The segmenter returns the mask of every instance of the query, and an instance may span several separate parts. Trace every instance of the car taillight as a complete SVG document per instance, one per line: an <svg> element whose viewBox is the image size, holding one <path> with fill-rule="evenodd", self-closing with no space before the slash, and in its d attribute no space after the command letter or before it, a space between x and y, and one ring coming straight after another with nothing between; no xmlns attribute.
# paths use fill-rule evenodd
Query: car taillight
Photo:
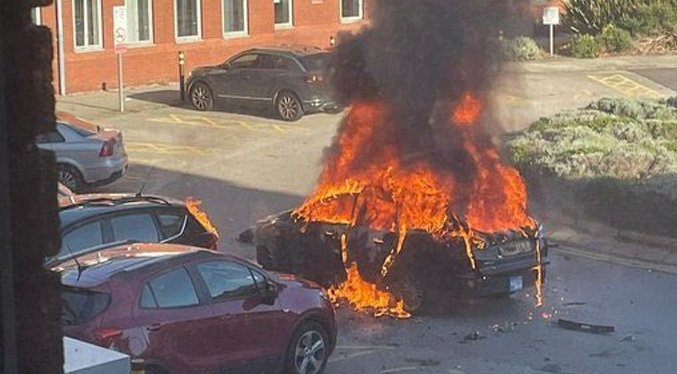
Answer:
<svg viewBox="0 0 677 374"><path fill-rule="evenodd" d="M313 74L308 76L307 77L306 82L309 83L318 83L323 81L323 77L321 75Z"/></svg>
<svg viewBox="0 0 677 374"><path fill-rule="evenodd" d="M114 348L116 340L122 336L123 332L120 328L111 327L113 328L100 328L94 331L92 335L94 339L95 344L100 346Z"/></svg>
<svg viewBox="0 0 677 374"><path fill-rule="evenodd" d="M105 141L102 146L99 156L102 157L108 157L113 155L114 147L116 142L114 138L109 140Z"/></svg>
<svg viewBox="0 0 677 374"><path fill-rule="evenodd" d="M217 250L218 235L217 235L213 233L208 233L210 234L210 238L208 240L207 244L207 248L211 249L212 250Z"/></svg>

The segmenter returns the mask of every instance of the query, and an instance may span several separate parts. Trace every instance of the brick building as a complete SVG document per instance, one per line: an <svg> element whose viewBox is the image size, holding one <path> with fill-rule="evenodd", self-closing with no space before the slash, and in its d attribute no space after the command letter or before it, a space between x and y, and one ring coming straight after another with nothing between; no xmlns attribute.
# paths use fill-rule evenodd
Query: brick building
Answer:
<svg viewBox="0 0 677 374"><path fill-rule="evenodd" d="M117 68L114 47L113 6L125 6L127 10L128 45L124 57L124 69L125 85L131 86L177 80L177 56L179 51L185 51L187 71L197 66L219 63L239 51L255 46L292 43L329 47L330 38L341 31L356 31L366 23L369 0L54 0L53 4L33 11L34 22L51 28L54 39L54 86L59 94L98 90L105 86L111 88L116 86Z"/></svg>

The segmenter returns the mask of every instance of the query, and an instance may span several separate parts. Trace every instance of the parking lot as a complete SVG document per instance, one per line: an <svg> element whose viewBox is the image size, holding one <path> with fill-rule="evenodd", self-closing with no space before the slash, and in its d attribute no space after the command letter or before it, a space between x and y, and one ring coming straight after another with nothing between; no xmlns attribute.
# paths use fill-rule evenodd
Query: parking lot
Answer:
<svg viewBox="0 0 677 374"><path fill-rule="evenodd" d="M441 311L405 320L379 319L339 307L339 335L338 346L327 367L328 374L389 373L598 373L669 373L671 361L677 352L671 342L677 332L672 316L677 299L673 291L675 275L582 258L554 250L545 286L545 305L537 309L533 295L527 292L509 298L468 303L448 300ZM292 123L280 121L261 113L224 111L198 112L177 101L178 92L169 86L130 92L126 114L115 113L115 93L99 93L81 97L64 98L59 104L60 108L123 131L131 164L126 175L116 183L96 189L101 191L136 192L143 188L145 193L167 195L183 199L190 196L199 198L221 233L220 249L254 259L253 246L237 242L236 235L268 215L297 206L311 193L321 168L324 149L331 141L343 115L315 114ZM494 95L498 116L495 127L507 131L522 129L536 118L567 108L577 108L599 96L663 95L673 91L633 73L595 70L552 74L515 72L502 78ZM616 334L594 335L562 330L553 323L561 316L615 326ZM648 309L655 312L647 318Z"/></svg>

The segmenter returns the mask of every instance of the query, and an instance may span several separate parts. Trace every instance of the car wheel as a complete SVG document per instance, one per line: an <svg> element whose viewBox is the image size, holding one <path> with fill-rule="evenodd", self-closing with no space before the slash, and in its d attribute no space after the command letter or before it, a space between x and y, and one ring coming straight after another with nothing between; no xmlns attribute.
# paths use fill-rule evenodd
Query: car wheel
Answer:
<svg viewBox="0 0 677 374"><path fill-rule="evenodd" d="M213 109L214 103L214 98L211 89L204 83L199 82L195 83L191 89L190 96L191 102L194 108L200 111L208 111Z"/></svg>
<svg viewBox="0 0 677 374"><path fill-rule="evenodd" d="M84 184L83 179L79 171L74 167L70 165L60 164L58 167L58 181L75 193L79 193L83 192L84 188Z"/></svg>
<svg viewBox="0 0 677 374"><path fill-rule="evenodd" d="M295 94L288 92L283 92L278 95L276 102L276 107L277 113L282 120L289 121L296 121L300 119L303 115L303 109L301 103Z"/></svg>
<svg viewBox="0 0 677 374"><path fill-rule="evenodd" d="M425 292L420 281L414 275L406 275L398 283L396 287L396 295L402 299L404 305L404 309L409 313L413 313L421 310L424 304L425 296Z"/></svg>
<svg viewBox="0 0 677 374"><path fill-rule="evenodd" d="M286 359L286 372L289 374L319 374L323 372L326 366L329 354L329 341L327 333L319 324L312 322L308 322L302 324L294 333L290 344Z"/></svg>

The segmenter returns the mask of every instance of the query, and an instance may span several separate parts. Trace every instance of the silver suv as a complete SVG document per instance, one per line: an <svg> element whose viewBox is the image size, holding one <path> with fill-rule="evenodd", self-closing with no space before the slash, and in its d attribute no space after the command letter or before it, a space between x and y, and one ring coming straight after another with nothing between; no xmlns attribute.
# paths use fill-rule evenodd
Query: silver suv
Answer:
<svg viewBox="0 0 677 374"><path fill-rule="evenodd" d="M60 112L57 115L56 131L38 135L35 140L39 148L54 151L57 163L59 182L78 194L88 187L99 185L109 184L121 177L126 170L128 161L121 132L114 129L107 129L82 120L71 114Z"/></svg>

